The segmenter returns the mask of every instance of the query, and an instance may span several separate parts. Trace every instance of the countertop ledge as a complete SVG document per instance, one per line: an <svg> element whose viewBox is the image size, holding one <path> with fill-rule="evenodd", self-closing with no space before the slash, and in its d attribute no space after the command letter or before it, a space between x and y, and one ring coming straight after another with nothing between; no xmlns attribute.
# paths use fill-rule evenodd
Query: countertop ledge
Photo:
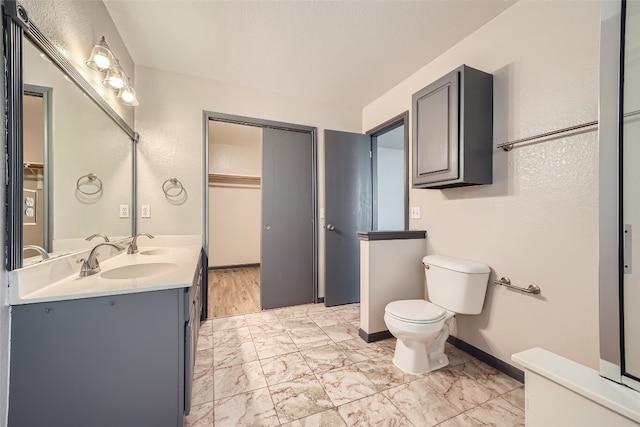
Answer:
<svg viewBox="0 0 640 427"><path fill-rule="evenodd" d="M200 255L201 246L196 245L147 247L140 247L140 253L130 255L125 252L100 261L101 272L87 277L79 277L80 265L76 262L79 255L63 257L56 262L38 264L10 272L10 289L9 296L11 305L16 305L87 298L187 287L191 286ZM101 274L115 268L131 265L149 263L172 263L178 265L173 271L137 278L115 279L104 278ZM145 255L141 252L158 250L158 254Z"/></svg>
<svg viewBox="0 0 640 427"><path fill-rule="evenodd" d="M533 348L512 355L512 360L524 368L559 384L576 393L634 421L640 423L640 392L634 390L622 385L601 377L597 371L541 348Z"/></svg>
<svg viewBox="0 0 640 427"><path fill-rule="evenodd" d="M358 231L357 234L360 241L379 241L388 240L411 239L426 239L426 230L374 230L372 231Z"/></svg>

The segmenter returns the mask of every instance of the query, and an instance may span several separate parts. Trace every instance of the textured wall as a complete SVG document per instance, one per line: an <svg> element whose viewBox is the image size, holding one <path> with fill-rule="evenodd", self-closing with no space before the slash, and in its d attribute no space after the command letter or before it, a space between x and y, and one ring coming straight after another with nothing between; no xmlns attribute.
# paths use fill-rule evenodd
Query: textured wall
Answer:
<svg viewBox="0 0 640 427"><path fill-rule="evenodd" d="M409 222L411 229L427 229L428 252L486 262L492 269L491 280L508 275L516 285L538 284L542 290L540 297L532 297L490 284L483 313L477 316L457 316L457 337L509 363L511 354L535 346L542 347L593 368L598 366L598 143L596 131L591 131L550 141L521 146L508 153L495 150L493 185L443 190L411 189L409 206L421 206L423 218ZM367 129L411 107L412 94L463 63L494 75L494 144L597 119L598 97L600 3L577 2L519 2L363 110L363 129Z"/></svg>
<svg viewBox="0 0 640 427"><path fill-rule="evenodd" d="M140 222L139 230L156 234L201 234L202 228L203 157L203 110L318 127L318 169L319 207L324 207L324 163L323 128L353 131L359 131L361 126L361 111L344 107L321 104L303 99L242 87L222 84L216 81L162 71L146 67L137 67L138 94L143 101L136 111L136 129L141 135L138 158L138 202L152 204L152 218ZM163 181L171 176L176 176L184 183L188 193L188 198L182 205L175 205L166 200L160 188ZM320 295L323 295L324 261L324 234L319 232ZM324 221L320 219L319 230Z"/></svg>

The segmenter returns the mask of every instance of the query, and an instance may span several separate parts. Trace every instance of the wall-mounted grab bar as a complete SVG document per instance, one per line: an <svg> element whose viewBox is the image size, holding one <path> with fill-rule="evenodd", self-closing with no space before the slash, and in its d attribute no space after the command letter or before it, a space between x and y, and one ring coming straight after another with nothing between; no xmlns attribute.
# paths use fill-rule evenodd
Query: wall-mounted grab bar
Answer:
<svg viewBox="0 0 640 427"><path fill-rule="evenodd" d="M533 284L530 285L526 288L516 286L511 284L511 280L507 277L503 277L498 280L495 280L494 283L495 284L507 287L524 293L535 294L540 294L541 290L537 285Z"/></svg>

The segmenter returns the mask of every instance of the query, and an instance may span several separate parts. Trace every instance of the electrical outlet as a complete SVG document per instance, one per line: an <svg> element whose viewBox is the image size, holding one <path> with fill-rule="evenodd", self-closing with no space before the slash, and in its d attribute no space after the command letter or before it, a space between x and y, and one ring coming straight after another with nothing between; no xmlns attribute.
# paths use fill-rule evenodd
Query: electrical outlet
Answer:
<svg viewBox="0 0 640 427"><path fill-rule="evenodd" d="M119 216L121 218L129 218L129 205L120 205Z"/></svg>
<svg viewBox="0 0 640 427"><path fill-rule="evenodd" d="M150 218L151 216L150 209L150 205L146 204L142 204L144 205L141 205L141 217L144 218Z"/></svg>
<svg viewBox="0 0 640 427"><path fill-rule="evenodd" d="M419 207L411 207L411 219L420 219L421 217L421 208Z"/></svg>

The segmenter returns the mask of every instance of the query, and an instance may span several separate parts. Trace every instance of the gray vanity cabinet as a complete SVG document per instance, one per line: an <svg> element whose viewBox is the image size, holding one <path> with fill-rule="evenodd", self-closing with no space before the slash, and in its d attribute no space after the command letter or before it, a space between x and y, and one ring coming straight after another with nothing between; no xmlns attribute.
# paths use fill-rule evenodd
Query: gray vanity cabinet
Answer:
<svg viewBox="0 0 640 427"><path fill-rule="evenodd" d="M413 115L413 187L438 189L481 184L488 184L492 183L493 107L493 75L463 65L413 95L412 101Z"/></svg>
<svg viewBox="0 0 640 427"><path fill-rule="evenodd" d="M197 270L192 287L13 306L9 406L9 426L120 427L183 427L185 413L189 412L190 387L199 318L201 270Z"/></svg>

